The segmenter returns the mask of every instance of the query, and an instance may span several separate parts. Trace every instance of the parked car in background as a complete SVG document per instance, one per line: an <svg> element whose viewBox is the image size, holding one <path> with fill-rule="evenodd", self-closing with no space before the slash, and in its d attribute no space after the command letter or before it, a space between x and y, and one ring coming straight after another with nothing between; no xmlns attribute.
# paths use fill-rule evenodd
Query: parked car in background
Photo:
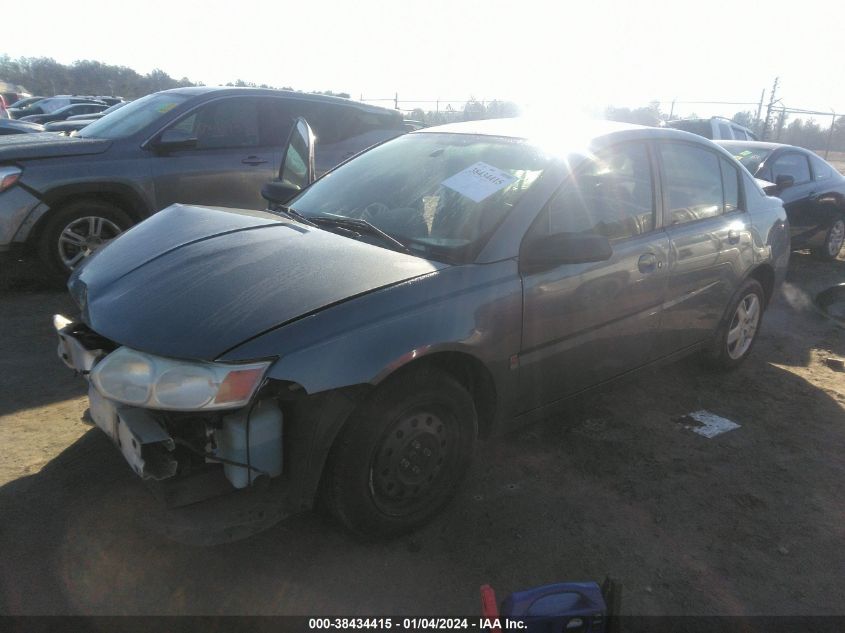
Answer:
<svg viewBox="0 0 845 633"><path fill-rule="evenodd" d="M773 183L770 192L783 200L790 222L793 249L810 249L818 256L824 259L835 259L841 251L845 240L845 178L836 169L813 152L791 145L761 142L719 141L721 145L735 156L756 178Z"/></svg>
<svg viewBox="0 0 845 633"><path fill-rule="evenodd" d="M77 136L25 135L0 139L0 171L18 175L0 190L0 251L16 248L35 249L43 261L58 274L66 274L89 254L136 222L175 202L259 209L266 207L260 193L262 185L277 176L285 140L296 117L305 116L318 134L316 166L320 174L371 145L404 133L401 113L345 99L285 91L238 88L195 87L165 91L141 98L84 127Z"/></svg>
<svg viewBox="0 0 845 633"><path fill-rule="evenodd" d="M47 131L43 125L11 119L0 119L0 135L23 134L37 133Z"/></svg>
<svg viewBox="0 0 845 633"><path fill-rule="evenodd" d="M69 116L65 120L49 122L45 125L45 129L48 131L66 134L77 131L94 121L99 119L106 115L119 109L130 102L122 101L99 112Z"/></svg>
<svg viewBox="0 0 845 633"><path fill-rule="evenodd" d="M80 115L90 115L105 111L109 106L103 103L92 102L86 103L76 103L65 106L46 114L37 114L20 117L19 120L35 123L44 124L56 121L62 121L71 116Z"/></svg>
<svg viewBox="0 0 845 633"><path fill-rule="evenodd" d="M63 95L62 96L50 97L39 100L22 109L14 109L9 112L12 118L19 119L28 116L46 114L54 112L69 105L81 103L96 103L100 104L104 103L88 97L82 97Z"/></svg>
<svg viewBox="0 0 845 633"><path fill-rule="evenodd" d="M696 134L705 138L715 140L720 139L757 140L756 135L749 129L723 117L710 117L712 118L682 119L667 121L666 126Z"/></svg>
<svg viewBox="0 0 845 633"><path fill-rule="evenodd" d="M41 96L30 96L16 101L10 104L8 108L23 109L41 100L45 98Z"/></svg>
<svg viewBox="0 0 845 633"><path fill-rule="evenodd" d="M177 491L189 478L192 503L227 490L237 496L259 476L269 480L254 510L239 506L238 529L269 523L312 506L318 490L339 521L359 535L396 534L424 524L450 500L468 466L475 440L545 416L566 398L647 365L701 351L718 367L734 368L747 358L759 336L764 310L785 274L790 253L786 215L780 200L767 196L730 154L707 140L674 130L601 122L560 130L555 123L505 119L461 123L412 132L366 151L312 184L311 134L303 120L296 123L280 179L264 188L273 212L174 205L123 234L74 272L68 285L80 317L55 319L62 359L89 380L90 409L95 423L117 443L136 474ZM179 517L206 510L196 502Z"/></svg>

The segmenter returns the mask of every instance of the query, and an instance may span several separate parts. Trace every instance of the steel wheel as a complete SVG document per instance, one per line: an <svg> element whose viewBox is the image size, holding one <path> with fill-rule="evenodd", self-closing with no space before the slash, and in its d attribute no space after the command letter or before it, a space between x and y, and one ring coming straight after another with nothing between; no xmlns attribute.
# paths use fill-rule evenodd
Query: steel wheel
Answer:
<svg viewBox="0 0 845 633"><path fill-rule="evenodd" d="M841 250L843 245L845 242L845 220L840 219L835 221L829 232L826 245L827 249L827 254L832 258L836 258Z"/></svg>
<svg viewBox="0 0 845 633"><path fill-rule="evenodd" d="M59 259L66 268L72 270L84 259L119 235L123 231L116 223L106 218L95 216L86 216L74 220L67 224L60 233L57 245Z"/></svg>
<svg viewBox="0 0 845 633"><path fill-rule="evenodd" d="M374 501L380 510L390 515L405 514L414 510L440 482L440 476L453 457L456 442L454 422L447 413L430 410L421 410L403 416L394 422L386 432L376 453L370 472L370 485Z"/></svg>
<svg viewBox="0 0 845 633"><path fill-rule="evenodd" d="M761 311L760 300L756 294L750 293L739 302L729 327L727 337L727 353L731 359L738 360L744 356L751 346L760 321Z"/></svg>

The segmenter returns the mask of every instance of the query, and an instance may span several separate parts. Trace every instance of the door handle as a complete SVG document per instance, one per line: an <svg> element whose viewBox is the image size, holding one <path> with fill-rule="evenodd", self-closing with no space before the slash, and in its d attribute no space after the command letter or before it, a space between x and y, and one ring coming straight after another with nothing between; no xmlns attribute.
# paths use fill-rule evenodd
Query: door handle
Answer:
<svg viewBox="0 0 845 633"><path fill-rule="evenodd" d="M654 253L646 253L641 255L638 261L638 268L641 273L646 274L655 272L658 268L662 268L662 262Z"/></svg>
<svg viewBox="0 0 845 633"><path fill-rule="evenodd" d="M267 163L268 161L257 156L249 156L241 160L242 164L253 165L253 166Z"/></svg>
<svg viewBox="0 0 845 633"><path fill-rule="evenodd" d="M812 202L817 202L820 196L819 192L814 191L808 196L808 200Z"/></svg>
<svg viewBox="0 0 845 633"><path fill-rule="evenodd" d="M740 242L741 236L740 232L734 229L730 229L728 233L728 242L731 244L737 244Z"/></svg>

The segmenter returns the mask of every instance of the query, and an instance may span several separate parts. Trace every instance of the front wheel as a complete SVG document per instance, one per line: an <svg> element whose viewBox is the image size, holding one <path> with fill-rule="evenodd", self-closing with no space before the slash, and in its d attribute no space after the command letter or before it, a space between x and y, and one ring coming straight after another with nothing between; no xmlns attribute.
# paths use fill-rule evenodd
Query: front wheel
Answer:
<svg viewBox="0 0 845 633"><path fill-rule="evenodd" d="M48 219L40 236L39 249L39 257L52 274L65 277L86 258L130 227L132 223L128 215L117 206L97 200L80 200L58 208Z"/></svg>
<svg viewBox="0 0 845 633"><path fill-rule="evenodd" d="M832 225L828 231L823 245L813 251L817 256L823 259L828 260L836 259L845 243L845 219L839 218Z"/></svg>
<svg viewBox="0 0 845 633"><path fill-rule="evenodd" d="M430 370L402 374L386 381L356 411L341 433L330 454L323 480L323 495L328 509L352 532L365 537L397 535L411 530L426 522L451 500L470 463L477 427L476 412L472 398L458 382L448 375Z"/></svg>
<svg viewBox="0 0 845 633"><path fill-rule="evenodd" d="M712 346L707 356L710 365L719 369L732 369L738 367L749 355L758 336L762 322L765 300L765 295L761 285L755 279L750 279L745 282L736 295L721 325L717 331Z"/></svg>

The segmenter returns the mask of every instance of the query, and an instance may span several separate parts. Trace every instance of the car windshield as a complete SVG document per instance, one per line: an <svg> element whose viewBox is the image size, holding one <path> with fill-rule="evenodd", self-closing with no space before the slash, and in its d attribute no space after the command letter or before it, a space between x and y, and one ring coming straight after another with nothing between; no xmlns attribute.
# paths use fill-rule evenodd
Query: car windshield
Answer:
<svg viewBox="0 0 845 633"><path fill-rule="evenodd" d="M292 208L309 218L320 218L327 222L334 218L353 218L367 221L422 256L449 261L467 261L474 256L524 193L541 175L549 160L538 148L522 141L487 136L441 133L417 133L404 136L377 147L340 167L315 183L290 203Z"/></svg>
<svg viewBox="0 0 845 633"><path fill-rule="evenodd" d="M727 148L733 154L736 159L742 163L751 174L755 174L761 165L771 153L771 149L752 146L740 145L732 145Z"/></svg>
<svg viewBox="0 0 845 633"><path fill-rule="evenodd" d="M84 138L118 139L130 136L166 114L174 108L189 99L189 95L173 93L155 93L139 99L103 117L87 126L79 132L78 136Z"/></svg>

